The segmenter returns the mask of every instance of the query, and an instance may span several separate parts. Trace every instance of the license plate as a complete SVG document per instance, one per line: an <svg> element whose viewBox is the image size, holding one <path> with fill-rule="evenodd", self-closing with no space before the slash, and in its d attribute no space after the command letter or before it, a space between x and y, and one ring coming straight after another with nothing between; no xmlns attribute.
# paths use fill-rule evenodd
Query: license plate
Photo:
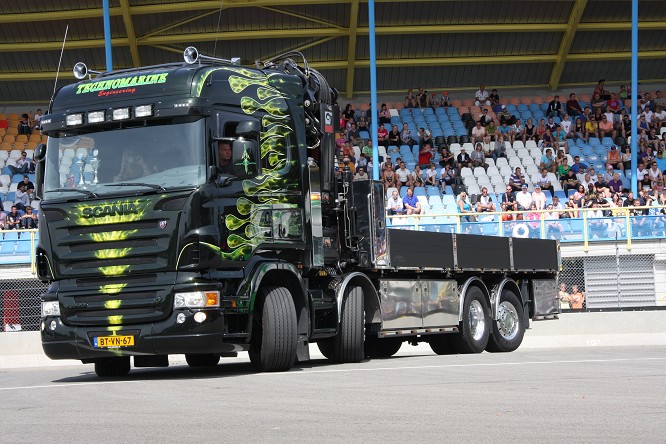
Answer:
<svg viewBox="0 0 666 444"><path fill-rule="evenodd" d="M103 336L99 337L94 337L94 348L104 348L123 347L134 346L134 336Z"/></svg>

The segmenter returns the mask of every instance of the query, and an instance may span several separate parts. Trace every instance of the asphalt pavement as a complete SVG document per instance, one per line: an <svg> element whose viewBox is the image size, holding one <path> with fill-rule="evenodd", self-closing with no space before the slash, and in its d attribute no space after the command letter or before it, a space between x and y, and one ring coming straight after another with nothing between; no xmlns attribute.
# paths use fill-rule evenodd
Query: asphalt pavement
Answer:
<svg viewBox="0 0 666 444"><path fill-rule="evenodd" d="M205 371L190 369L183 362L163 369L134 369L125 379L97 379L91 365L0 370L0 443L48 442L52 443L309 442L531 442L629 442L654 443L666 441L663 425L666 420L666 346L598 347L543 349L519 349L515 353L437 356L423 349L404 346L396 357L339 366L319 357L286 373L253 373L246 357L226 358L216 367Z"/></svg>

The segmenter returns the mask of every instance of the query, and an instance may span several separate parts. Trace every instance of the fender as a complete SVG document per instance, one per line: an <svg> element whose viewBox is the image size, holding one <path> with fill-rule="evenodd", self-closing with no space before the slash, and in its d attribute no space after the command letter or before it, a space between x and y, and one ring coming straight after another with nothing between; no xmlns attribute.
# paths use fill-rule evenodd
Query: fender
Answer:
<svg viewBox="0 0 666 444"><path fill-rule="evenodd" d="M262 261L257 263L246 279L240 284L237 296L242 297L249 298L249 312L253 314L258 289L263 279L268 272L275 270L280 270L288 272L294 275L300 283L301 291L301 298L305 297L305 286L301 277L296 267L292 264L280 261Z"/></svg>
<svg viewBox="0 0 666 444"><path fill-rule="evenodd" d="M505 288L513 291L524 304L523 296L517 284L513 279L509 278L505 278L497 284L493 286L491 292L491 296L490 301L491 307L492 319L497 320L499 315L499 298Z"/></svg>
<svg viewBox="0 0 666 444"><path fill-rule="evenodd" d="M366 314L366 322L370 319L372 323L380 323L381 319L379 307L379 297L376 288L368 277L364 274L360 272L352 272L343 275L341 280L338 281L335 287L338 316L338 323L340 322L343 299L346 289L352 281L358 281L358 285L363 289L364 295L364 307Z"/></svg>
<svg viewBox="0 0 666 444"><path fill-rule="evenodd" d="M489 294L488 290L486 286L480 278L475 276L469 278L460 288L459 292L460 296L459 309L459 322L463 321L463 309L465 300L465 296L468 288L470 287L472 283L478 283L483 291L486 298L489 298Z"/></svg>

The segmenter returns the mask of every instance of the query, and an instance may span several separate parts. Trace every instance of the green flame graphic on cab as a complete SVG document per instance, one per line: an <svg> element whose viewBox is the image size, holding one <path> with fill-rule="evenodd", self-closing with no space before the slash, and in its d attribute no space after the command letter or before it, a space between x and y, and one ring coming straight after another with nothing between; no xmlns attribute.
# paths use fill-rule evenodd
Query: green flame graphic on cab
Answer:
<svg viewBox="0 0 666 444"><path fill-rule="evenodd" d="M294 130L289 123L289 109L283 92L271 85L270 78L273 74L266 74L241 67L221 67L214 70L225 70L233 72L228 78L230 89L237 94L245 94L240 99L240 106L244 113L252 115L258 112L266 113L261 118L263 131L260 135L260 162L262 166L262 174L257 177L243 180L242 187L246 198L239 198L236 205L237 214L227 214L224 219L225 225L229 233L226 239L226 251L219 247L211 244L205 244L219 254L221 258L228 260L248 260L254 249L266 238L269 228L271 205L286 203L288 198L274 195L286 190L293 189L297 186L295 179L283 177L280 173L287 166L288 158L287 153L288 139ZM244 156L240 163L248 172L252 163L249 156ZM197 91L200 92L205 80L213 71L209 70L198 83ZM292 163L297 166L297 160Z"/></svg>

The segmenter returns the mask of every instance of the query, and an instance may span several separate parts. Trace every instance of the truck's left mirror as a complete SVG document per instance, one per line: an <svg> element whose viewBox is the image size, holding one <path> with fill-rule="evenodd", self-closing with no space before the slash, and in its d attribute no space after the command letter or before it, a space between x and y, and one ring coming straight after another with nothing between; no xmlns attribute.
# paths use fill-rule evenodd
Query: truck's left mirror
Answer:
<svg viewBox="0 0 666 444"><path fill-rule="evenodd" d="M43 184L45 172L45 162L44 162L46 155L46 144L39 144L35 149L34 155L35 163L36 163L35 168L36 177L35 194L37 198L41 199L43 196Z"/></svg>
<svg viewBox="0 0 666 444"><path fill-rule="evenodd" d="M45 158L46 152L46 145L44 144L40 144L36 146L34 154L34 158L37 162L41 161Z"/></svg>
<svg viewBox="0 0 666 444"><path fill-rule="evenodd" d="M234 168L234 175L241 178L257 176L258 166L257 162L258 156L258 145L256 141L242 138L239 138L233 142L232 151L233 155L232 159Z"/></svg>

